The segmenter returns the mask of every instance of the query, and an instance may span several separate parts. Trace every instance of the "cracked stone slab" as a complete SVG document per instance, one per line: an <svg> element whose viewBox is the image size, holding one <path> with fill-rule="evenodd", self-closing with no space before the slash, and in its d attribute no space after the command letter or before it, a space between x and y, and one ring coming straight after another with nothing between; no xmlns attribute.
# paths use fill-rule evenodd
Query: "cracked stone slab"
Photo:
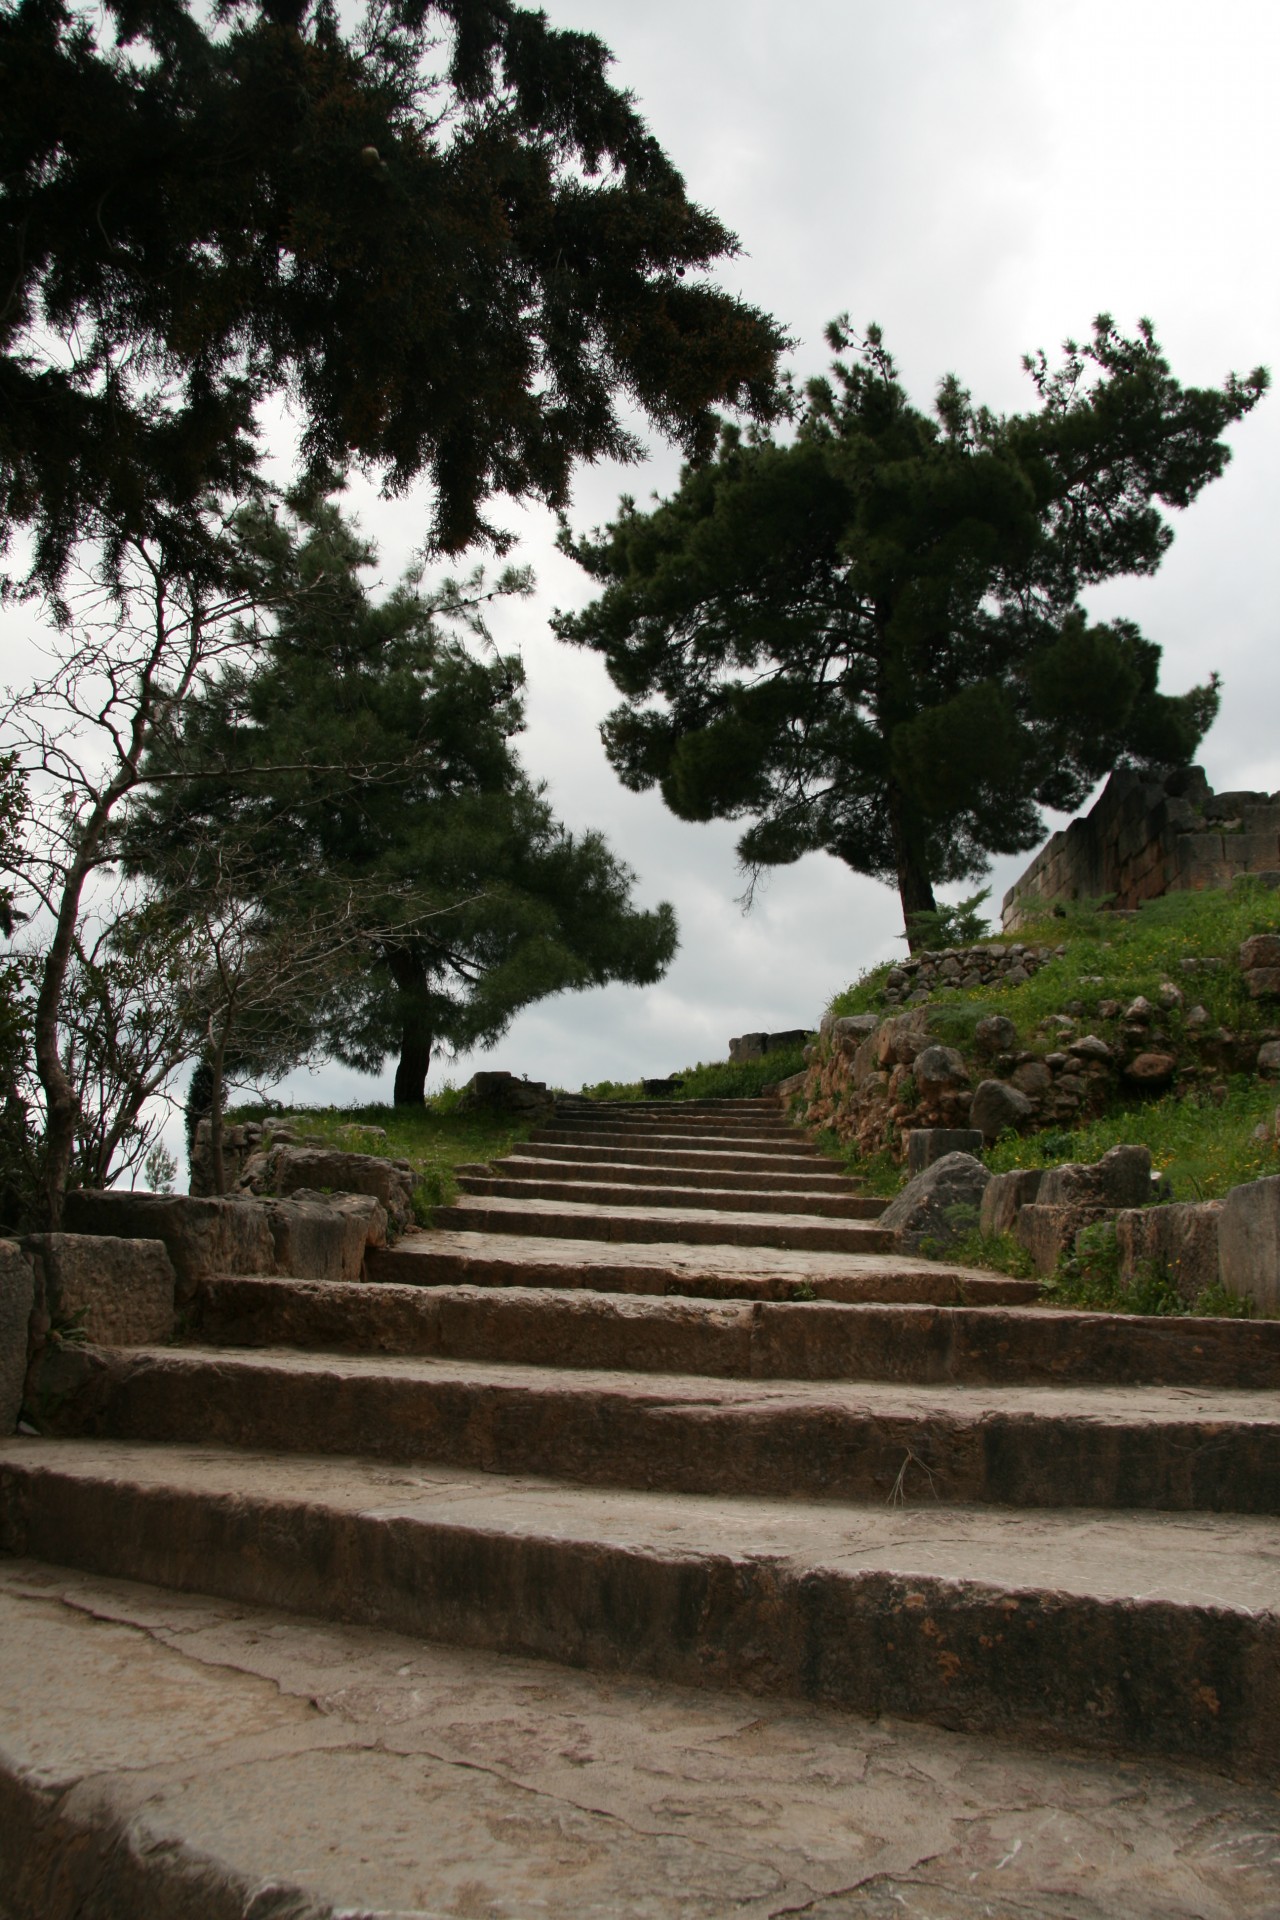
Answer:
<svg viewBox="0 0 1280 1920"><path fill-rule="evenodd" d="M649 1682L578 1673L232 1603L12 1561L0 1563L0 1865L12 1920L169 1920L339 1920L717 1920L730 1911L748 1920L988 1920L1271 1920L1280 1887L1280 1796L1188 1769L1057 1752L789 1703L746 1701Z"/></svg>
<svg viewBox="0 0 1280 1920"><path fill-rule="evenodd" d="M1275 1521L1236 1516L1034 1512L608 1492L486 1472L190 1447L25 1439L0 1445L0 1545L88 1571L418 1633L428 1638L653 1679L920 1716L948 1727L1122 1747L1280 1778L1280 1532Z"/></svg>

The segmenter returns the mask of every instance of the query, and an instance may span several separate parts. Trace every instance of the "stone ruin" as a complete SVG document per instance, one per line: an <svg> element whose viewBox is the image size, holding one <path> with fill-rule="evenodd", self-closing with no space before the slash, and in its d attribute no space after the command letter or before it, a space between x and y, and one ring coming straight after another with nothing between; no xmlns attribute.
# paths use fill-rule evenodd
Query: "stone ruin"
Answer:
<svg viewBox="0 0 1280 1920"><path fill-rule="evenodd" d="M1215 793L1201 768L1194 766L1155 776L1124 770L1113 773L1093 808L1050 839L1003 898L1003 931L1013 933L1061 901L1107 898L1116 909L1127 910L1169 892L1228 888L1237 877L1249 875L1271 886L1280 886L1280 794L1245 791Z"/></svg>

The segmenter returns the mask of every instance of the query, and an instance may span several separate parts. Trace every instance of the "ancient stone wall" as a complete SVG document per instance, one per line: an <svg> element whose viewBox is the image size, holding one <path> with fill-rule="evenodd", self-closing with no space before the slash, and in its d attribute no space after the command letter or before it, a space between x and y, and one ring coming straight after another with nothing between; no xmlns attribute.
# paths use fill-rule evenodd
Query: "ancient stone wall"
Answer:
<svg viewBox="0 0 1280 1920"><path fill-rule="evenodd" d="M1197 766L1156 778L1124 770L1113 774L1092 810L1053 836L1003 898L1003 930L1014 932L1058 901L1107 897L1116 908L1130 909L1167 892L1228 887L1236 875L1254 874L1280 885L1280 796L1250 791L1215 793Z"/></svg>

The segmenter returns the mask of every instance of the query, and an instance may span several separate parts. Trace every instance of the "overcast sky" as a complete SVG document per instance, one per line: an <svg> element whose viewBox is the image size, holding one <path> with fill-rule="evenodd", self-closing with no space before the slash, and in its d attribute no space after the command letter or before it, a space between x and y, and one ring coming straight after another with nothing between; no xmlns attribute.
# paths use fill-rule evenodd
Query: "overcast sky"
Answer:
<svg viewBox="0 0 1280 1920"><path fill-rule="evenodd" d="M1020 354L1057 345L1105 309L1125 328L1149 314L1179 378L1205 384L1263 361L1280 373L1280 254L1275 242L1280 174L1280 10L1259 0L1108 0L795 0L786 8L756 0L549 0L552 21L597 32L691 192L738 234L744 251L720 279L777 316L798 341L792 362L802 377L825 364L824 323L838 311L880 322L914 398L927 405L939 375L953 369L980 400L1007 411L1033 403ZM549 610L583 604L588 584L553 548L546 515L509 516L538 575L538 596L502 617L500 643L521 650L530 680L524 757L571 828L601 827L636 872L642 900L674 902L682 948L664 983L645 991L618 987L546 1001L523 1015L491 1055L437 1067L431 1085L492 1065L563 1085L660 1073L725 1055L731 1034L814 1024L831 995L868 965L902 950L897 894L820 855L776 872L749 917L739 910L734 826L678 823L655 796L626 794L605 762L596 727L615 699L598 659L561 647L546 630ZM1279 544L1272 525L1280 494L1280 394L1232 432L1235 460L1178 524L1175 545L1156 579L1119 581L1088 600L1095 614L1130 614L1164 650L1163 687L1177 692L1216 668L1224 678L1223 710L1200 755L1215 786L1280 789ZM610 517L621 491L669 490L678 462L661 447L643 469L583 471L571 515L580 528ZM423 534L421 499L386 503L359 489L355 501L392 578ZM373 1099L390 1088L330 1067L290 1083L296 1097ZM994 904L1026 860L995 863Z"/></svg>

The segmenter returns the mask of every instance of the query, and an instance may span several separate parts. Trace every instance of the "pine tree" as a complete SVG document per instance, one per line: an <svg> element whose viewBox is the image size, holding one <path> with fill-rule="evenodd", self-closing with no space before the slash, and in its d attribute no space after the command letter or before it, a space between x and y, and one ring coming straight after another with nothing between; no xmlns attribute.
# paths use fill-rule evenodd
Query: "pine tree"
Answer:
<svg viewBox="0 0 1280 1920"><path fill-rule="evenodd" d="M200 886L191 850L232 845L249 891L257 864L267 916L283 912L281 874L298 912L315 913L327 898L355 899L368 931L365 961L316 1014L328 1051L368 1072L396 1057L395 1102L421 1103L432 1050L494 1041L519 1009L548 994L621 980L644 984L660 977L676 948L671 908L644 911L631 904L632 876L597 832L571 835L521 768L511 742L522 724L520 663L483 650L483 598L528 585L514 573L485 588L478 577L428 593L412 577L382 600L372 599L359 575L374 557L331 505L318 505L299 529L277 515L251 515L246 529L278 609L273 634L258 658L235 659L178 713L150 771L187 776L159 781L129 827L130 860L158 879ZM448 623L471 625L471 646Z"/></svg>
<svg viewBox="0 0 1280 1920"><path fill-rule="evenodd" d="M912 406L876 328L856 344L842 318L828 332L837 354L832 379L813 382L793 441L725 428L716 459L685 473L675 494L643 513L629 499L604 533L563 543L604 589L584 612L556 618L560 637L600 652L624 700L603 726L609 758L628 787L654 787L682 819L748 818L739 856L752 871L824 848L858 872L897 883L906 922L935 909L934 884L980 876L990 854L1027 850L1044 832L1040 807L1072 808L1116 765L1185 765L1217 710L1217 678L1176 698L1158 692L1159 648L1126 619L1091 625L1079 601L1084 589L1121 575L1154 573L1173 535L1160 507L1185 508L1230 458L1221 433L1250 410L1268 385L1264 369L1211 390L1180 386L1146 322L1128 339L1103 315L1084 346L1069 341L1057 369L1042 354L1026 362L1040 401L1036 411L1004 417L976 405L953 377L942 381L931 416Z"/></svg>
<svg viewBox="0 0 1280 1920"><path fill-rule="evenodd" d="M775 411L779 330L763 315L708 283L705 271L737 249L720 222L688 200L680 176L607 73L610 55L595 36L563 30L511 0L377 0L353 15L324 0L236 0L208 9L173 0L110 0L101 8L59 0L21 0L0 12L0 285L0 548L19 525L34 529L36 577L54 586L88 522L163 543L170 564L192 572L222 559L205 513L211 497L242 498L257 476L256 415L266 397L290 398L312 469L371 466L395 492L425 474L435 489L433 540L449 553L490 535L483 504L493 492L563 502L573 462L636 451L617 409L620 394L693 454L713 446L715 406Z"/></svg>

